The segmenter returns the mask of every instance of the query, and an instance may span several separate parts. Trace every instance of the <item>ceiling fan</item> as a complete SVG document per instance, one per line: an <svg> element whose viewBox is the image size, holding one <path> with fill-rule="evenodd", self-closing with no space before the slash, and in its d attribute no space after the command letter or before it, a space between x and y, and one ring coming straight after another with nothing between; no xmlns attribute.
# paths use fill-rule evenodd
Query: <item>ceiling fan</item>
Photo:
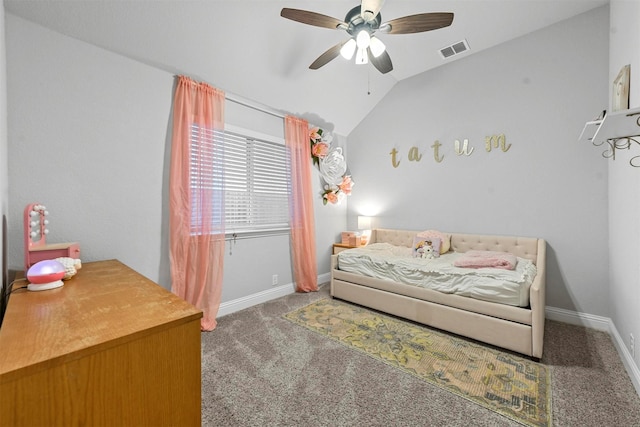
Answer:
<svg viewBox="0 0 640 427"><path fill-rule="evenodd" d="M370 61L382 74L390 72L394 68L384 43L373 34L378 31L388 34L409 34L429 31L446 27L452 24L454 14L446 12L440 13L423 13L397 18L382 24L380 13L384 0L362 0L360 5L355 7L348 12L344 21L318 13L299 9L283 8L281 12L281 16L288 19L306 24L325 28L345 30L351 37L347 40L330 48L318 57L308 68L315 70L323 66L340 55L349 60L356 54L355 64L365 64Z"/></svg>

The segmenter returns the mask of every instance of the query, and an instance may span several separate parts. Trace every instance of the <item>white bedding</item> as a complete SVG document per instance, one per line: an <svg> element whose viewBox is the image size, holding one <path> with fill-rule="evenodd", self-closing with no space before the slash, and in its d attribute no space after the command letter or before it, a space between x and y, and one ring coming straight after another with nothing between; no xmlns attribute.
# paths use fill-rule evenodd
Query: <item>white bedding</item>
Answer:
<svg viewBox="0 0 640 427"><path fill-rule="evenodd" d="M464 254L453 252L449 252L434 259L413 258L411 248L392 245L388 243L375 243L364 247L346 250L338 253L338 269L367 276L426 288L442 292L493 302L515 306L525 307L529 305L529 288L536 274L536 266L529 260L518 257L514 271L496 268L460 268L453 265L454 261Z"/></svg>

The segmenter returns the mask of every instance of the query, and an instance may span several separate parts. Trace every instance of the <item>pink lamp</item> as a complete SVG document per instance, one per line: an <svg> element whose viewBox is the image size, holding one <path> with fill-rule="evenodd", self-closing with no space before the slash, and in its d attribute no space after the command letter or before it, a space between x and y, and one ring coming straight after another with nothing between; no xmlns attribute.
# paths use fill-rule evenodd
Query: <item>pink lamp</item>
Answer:
<svg viewBox="0 0 640 427"><path fill-rule="evenodd" d="M65 276L65 269L64 265L57 261L53 260L44 260L36 263L29 268L27 272L27 278L30 283L28 284L27 289L30 291L39 291L57 288L63 286L62 278Z"/></svg>

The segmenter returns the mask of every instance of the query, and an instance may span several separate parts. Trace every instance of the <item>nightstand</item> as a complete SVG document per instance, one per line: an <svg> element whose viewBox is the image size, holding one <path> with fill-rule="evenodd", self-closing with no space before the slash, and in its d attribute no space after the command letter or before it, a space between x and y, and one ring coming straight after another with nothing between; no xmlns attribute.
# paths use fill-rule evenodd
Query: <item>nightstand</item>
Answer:
<svg viewBox="0 0 640 427"><path fill-rule="evenodd" d="M342 251L348 249L355 248L358 246L352 246L348 244L336 243L334 243L333 246L333 254L337 254Z"/></svg>

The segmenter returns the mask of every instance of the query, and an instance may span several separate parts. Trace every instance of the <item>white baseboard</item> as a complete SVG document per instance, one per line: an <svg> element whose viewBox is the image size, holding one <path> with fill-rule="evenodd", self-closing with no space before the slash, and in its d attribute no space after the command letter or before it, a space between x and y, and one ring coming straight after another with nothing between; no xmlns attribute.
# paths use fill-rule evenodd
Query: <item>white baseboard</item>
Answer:
<svg viewBox="0 0 640 427"><path fill-rule="evenodd" d="M221 317L250 307L262 303L284 296L291 294L295 292L295 285L291 282L290 284L282 285L244 297L239 298L234 300L221 303L218 312L217 317ZM322 284L330 280L330 273L325 273L318 276L318 284Z"/></svg>
<svg viewBox="0 0 640 427"><path fill-rule="evenodd" d="M253 306L262 303L290 294L294 293L295 291L293 284L286 284L253 294L230 301L221 303L218 312L217 317L221 317Z"/></svg>
<svg viewBox="0 0 640 427"><path fill-rule="evenodd" d="M608 318L559 308L547 306L545 309L545 317L548 319L580 326L583 326L602 331L610 331L611 320Z"/></svg>
<svg viewBox="0 0 640 427"><path fill-rule="evenodd" d="M583 326L602 331L608 332L612 338L612 340L638 395L640 395L640 371L629 351L624 340L620 335L613 321L609 318L547 306L545 310L547 320L548 319L576 325Z"/></svg>
<svg viewBox="0 0 640 427"><path fill-rule="evenodd" d="M318 285L323 284L329 282L331 277L330 273L323 273L318 276Z"/></svg>
<svg viewBox="0 0 640 427"><path fill-rule="evenodd" d="M618 332L613 322L610 322L611 327L609 332L626 369L637 393L640 395L640 370L636 364L624 340Z"/></svg>

